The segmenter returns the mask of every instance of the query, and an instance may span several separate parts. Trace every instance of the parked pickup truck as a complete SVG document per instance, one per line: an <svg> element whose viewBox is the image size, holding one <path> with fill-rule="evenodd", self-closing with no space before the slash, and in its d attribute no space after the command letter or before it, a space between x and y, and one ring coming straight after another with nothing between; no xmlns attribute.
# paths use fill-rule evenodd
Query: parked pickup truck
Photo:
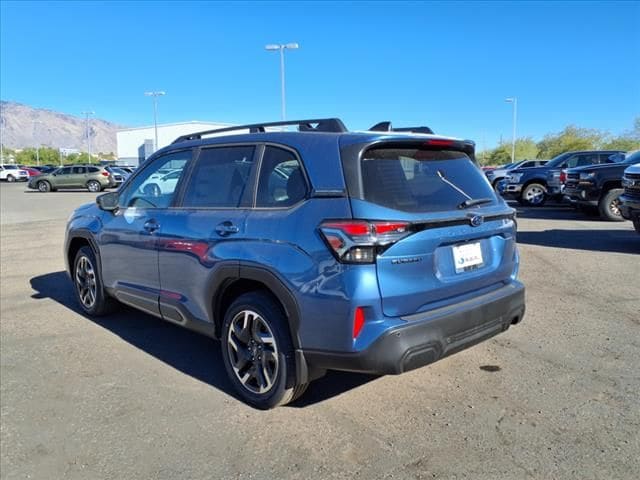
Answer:
<svg viewBox="0 0 640 480"><path fill-rule="evenodd" d="M622 181L622 185L624 188L624 193L620 197L620 210L623 218L632 221L636 232L640 233L640 162L630 166L625 170ZM635 161L640 160L637 151Z"/></svg>
<svg viewBox="0 0 640 480"><path fill-rule="evenodd" d="M620 197L623 193L622 180L625 169L631 165L640 162L640 150L624 156L616 156L620 161L613 163L608 163L574 168L567 170L564 191L565 197L572 203L584 207L597 207L602 220L617 221L623 221L620 206Z"/></svg>
<svg viewBox="0 0 640 480"><path fill-rule="evenodd" d="M530 206L542 206L548 198L562 199L560 176L563 169L609 162L609 156L622 152L617 150L615 151L578 151L568 152L558 155L542 167L525 169L516 168L510 171L504 189L504 197L517 199L522 204Z"/></svg>

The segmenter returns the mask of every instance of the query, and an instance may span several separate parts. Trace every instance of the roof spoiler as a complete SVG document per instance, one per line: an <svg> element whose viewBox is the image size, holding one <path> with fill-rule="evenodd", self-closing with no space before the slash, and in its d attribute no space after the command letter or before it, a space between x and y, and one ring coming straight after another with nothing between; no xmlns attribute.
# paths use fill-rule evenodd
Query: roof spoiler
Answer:
<svg viewBox="0 0 640 480"><path fill-rule="evenodd" d="M426 126L411 127L395 128L392 127L392 123L389 121L384 121L376 124L372 127L368 129L369 131L384 132L400 132L415 133L432 134L434 133L432 129Z"/></svg>

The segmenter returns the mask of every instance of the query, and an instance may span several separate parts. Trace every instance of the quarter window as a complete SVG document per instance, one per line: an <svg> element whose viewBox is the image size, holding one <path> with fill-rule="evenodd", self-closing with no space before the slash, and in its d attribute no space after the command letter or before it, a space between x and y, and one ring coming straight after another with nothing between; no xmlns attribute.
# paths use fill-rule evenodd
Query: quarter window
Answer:
<svg viewBox="0 0 640 480"><path fill-rule="evenodd" d="M186 166L192 155L191 149L168 154L158 158L145 168L130 184L120 202L122 207L151 208L166 208L170 206L179 181L183 174Z"/></svg>
<svg viewBox="0 0 640 480"><path fill-rule="evenodd" d="M220 147L203 149L201 152L186 189L182 205L186 207L197 208L227 208L240 206L244 195L252 168L255 148L254 146L236 146L232 147Z"/></svg>
<svg viewBox="0 0 640 480"><path fill-rule="evenodd" d="M307 188L300 163L295 154L290 151L280 148L267 146L262 161L256 201L256 207L287 207L295 204L305 198L307 192Z"/></svg>

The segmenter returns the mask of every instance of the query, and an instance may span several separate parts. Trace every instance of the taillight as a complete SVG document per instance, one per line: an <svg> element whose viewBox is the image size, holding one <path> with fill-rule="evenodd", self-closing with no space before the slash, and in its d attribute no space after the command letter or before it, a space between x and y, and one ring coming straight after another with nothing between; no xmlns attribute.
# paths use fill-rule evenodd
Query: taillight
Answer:
<svg viewBox="0 0 640 480"><path fill-rule="evenodd" d="M338 260L344 263L371 263L375 262L376 255L392 244L410 234L410 224L406 222L394 222L354 220L345 220L343 221L325 221L320 226L321 233Z"/></svg>
<svg viewBox="0 0 640 480"><path fill-rule="evenodd" d="M450 147L454 144L454 140L444 139L432 139L425 142L425 145L430 146Z"/></svg>
<svg viewBox="0 0 640 480"><path fill-rule="evenodd" d="M364 325L364 311L363 307L357 307L354 313L353 328L353 339L355 340L359 335Z"/></svg>
<svg viewBox="0 0 640 480"><path fill-rule="evenodd" d="M106 177L109 177L110 175L110 173L106 171L102 171L101 174Z"/></svg>
<svg viewBox="0 0 640 480"><path fill-rule="evenodd" d="M565 170L563 170L560 172L560 176L559 179L560 183L564 184L565 183L567 178L567 174Z"/></svg>

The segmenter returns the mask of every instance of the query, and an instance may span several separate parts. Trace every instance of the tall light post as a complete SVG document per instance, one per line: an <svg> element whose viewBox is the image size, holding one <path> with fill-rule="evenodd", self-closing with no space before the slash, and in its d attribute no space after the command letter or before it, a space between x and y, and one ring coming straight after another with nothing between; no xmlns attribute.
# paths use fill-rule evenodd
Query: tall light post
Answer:
<svg viewBox="0 0 640 480"><path fill-rule="evenodd" d="M153 98L154 116L155 143L154 144L154 152L158 150L158 139L157 116L157 97L167 94L163 91L150 91L144 93L145 96L149 96Z"/></svg>
<svg viewBox="0 0 640 480"><path fill-rule="evenodd" d="M91 149L90 126L90 116L95 114L95 112L93 111L85 111L80 113L86 116L85 117L85 128L86 132L87 147L89 159L89 163L92 163L91 153Z"/></svg>
<svg viewBox="0 0 640 480"><path fill-rule="evenodd" d="M280 64L281 86L281 113L282 121L286 121L286 111L285 88L285 74L284 51L286 49L298 49L299 47L298 43L289 43L285 44L269 44L265 46L265 49L269 51L280 51Z"/></svg>
<svg viewBox="0 0 640 480"><path fill-rule="evenodd" d="M33 120L33 134L34 140L36 144L36 163L38 167L40 164L39 152L40 144L40 139L37 130L37 126L38 124L42 124L43 122L37 120Z"/></svg>
<svg viewBox="0 0 640 480"><path fill-rule="evenodd" d="M512 162L516 162L515 155L516 134L517 112L517 97L510 97L505 99L505 102L510 103L513 105L512 111L513 117L512 121L513 125L512 126L512 153L511 158Z"/></svg>

